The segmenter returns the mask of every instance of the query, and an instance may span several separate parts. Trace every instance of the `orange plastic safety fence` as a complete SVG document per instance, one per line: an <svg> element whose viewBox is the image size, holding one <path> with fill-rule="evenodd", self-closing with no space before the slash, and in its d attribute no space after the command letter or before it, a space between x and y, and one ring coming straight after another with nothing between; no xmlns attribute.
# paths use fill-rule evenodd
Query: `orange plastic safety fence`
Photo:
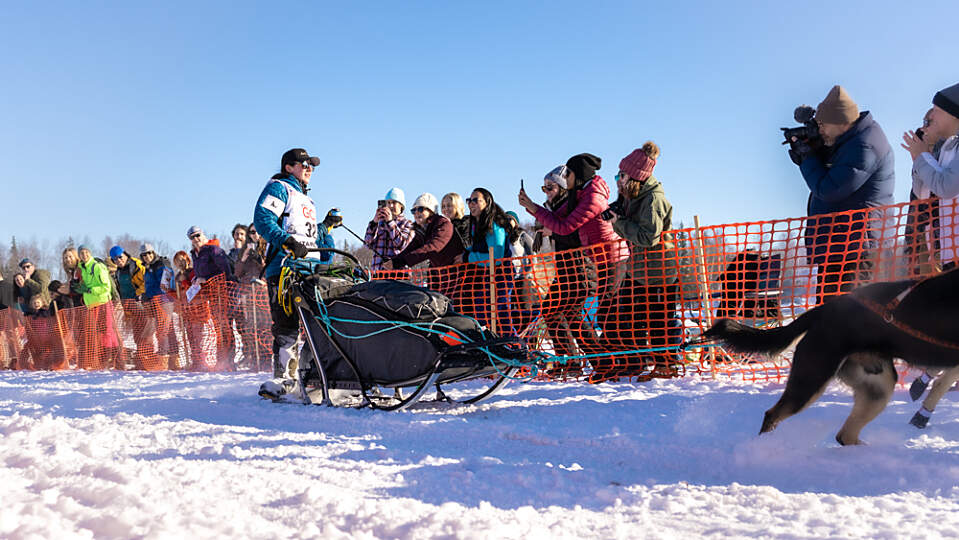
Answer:
<svg viewBox="0 0 959 540"><path fill-rule="evenodd" d="M0 311L0 367L8 369L106 369L222 371L248 370L261 371L271 370L271 353L270 318L266 286L262 284L237 284L218 276L203 284L198 294L189 299L185 293L158 296L148 301L125 300L121 302L65 309L50 317L29 315L10 309Z"/></svg>
<svg viewBox="0 0 959 540"><path fill-rule="evenodd" d="M935 274L942 265L958 261L951 203L922 201L813 217L705 226L671 231L656 248L633 249L624 241L574 250L434 268L378 272L375 277L405 279L448 295L457 311L473 317L499 334L522 336L532 348L554 356L541 373L551 379L622 377L673 377L691 373L734 375L746 380L779 380L789 372L789 357L770 359L733 354L720 348L680 348L680 344L699 335L718 318L729 317L757 326L782 326L826 299L868 282L913 279ZM271 322L266 285L232 283L219 276L204 283L196 296L168 295L145 302L128 301L65 310L50 318L26 316L15 310L0 311L0 365L10 369L184 369L204 371L271 370Z"/></svg>

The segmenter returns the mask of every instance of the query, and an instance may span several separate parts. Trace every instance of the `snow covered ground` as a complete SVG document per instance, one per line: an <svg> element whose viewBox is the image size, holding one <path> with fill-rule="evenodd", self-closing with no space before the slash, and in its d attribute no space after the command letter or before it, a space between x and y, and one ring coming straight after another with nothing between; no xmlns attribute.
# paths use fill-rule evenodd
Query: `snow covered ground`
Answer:
<svg viewBox="0 0 959 540"><path fill-rule="evenodd" d="M867 446L840 448L832 440L851 406L848 390L835 384L813 408L783 423L774 434L756 437L762 414L778 397L782 387L693 378L637 384L515 384L485 404L466 408L425 404L403 413L272 404L255 397L259 376L168 373L1 373L0 378L0 538L568 538L813 537L924 538L955 537L959 532L959 412L956 393L949 393L924 432L906 424L916 408L900 388L887 411L863 431Z"/></svg>

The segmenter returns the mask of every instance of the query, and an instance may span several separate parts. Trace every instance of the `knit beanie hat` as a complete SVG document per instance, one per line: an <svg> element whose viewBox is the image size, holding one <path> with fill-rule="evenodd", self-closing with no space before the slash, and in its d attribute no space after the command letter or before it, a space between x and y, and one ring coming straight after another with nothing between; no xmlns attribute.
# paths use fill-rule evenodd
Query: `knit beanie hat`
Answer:
<svg viewBox="0 0 959 540"><path fill-rule="evenodd" d="M648 179L652 174L654 168L659 154L659 148L651 141L647 141L642 148L636 149L627 156L621 160L619 167L620 171L624 172L634 179L641 181Z"/></svg>
<svg viewBox="0 0 959 540"><path fill-rule="evenodd" d="M851 123L857 120L859 116L859 112L857 104L850 98L843 87L835 85L830 91L824 100L818 105L815 118L821 122L832 124L844 124Z"/></svg>
<svg viewBox="0 0 959 540"><path fill-rule="evenodd" d="M422 194L418 197L415 200L412 207L414 209L418 207L424 207L430 210L435 214L439 214L439 203L436 197L432 194L427 192Z"/></svg>
<svg viewBox="0 0 959 540"><path fill-rule="evenodd" d="M405 195L402 189L398 187L393 187L385 195L384 199L388 201L396 201L400 203L405 210L406 208Z"/></svg>
<svg viewBox="0 0 959 540"><path fill-rule="evenodd" d="M567 161L566 165L575 175L575 181L576 186L581 186L591 179L596 175L596 171L601 168L601 158L592 154L586 153L582 153L573 156Z"/></svg>
<svg viewBox="0 0 959 540"><path fill-rule="evenodd" d="M564 165L560 165L545 175L544 181L556 184L564 189L568 189L568 181L569 169Z"/></svg>
<svg viewBox="0 0 959 540"><path fill-rule="evenodd" d="M936 93L933 99L933 104L937 106L954 117L959 118L959 84L955 84Z"/></svg>

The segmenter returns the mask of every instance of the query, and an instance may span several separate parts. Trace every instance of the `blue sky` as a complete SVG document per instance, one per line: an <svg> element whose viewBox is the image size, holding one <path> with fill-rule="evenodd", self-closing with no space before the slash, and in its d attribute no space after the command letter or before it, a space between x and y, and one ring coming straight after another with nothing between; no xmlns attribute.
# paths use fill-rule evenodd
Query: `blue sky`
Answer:
<svg viewBox="0 0 959 540"><path fill-rule="evenodd" d="M780 143L779 126L792 125L792 109L803 102L816 106L833 84L843 84L862 110L871 110L896 149L897 201L908 198L910 158L898 145L903 130L917 127L935 91L959 81L954 51L959 2L594 2L168 2L10 2L0 20L4 90L0 94L0 178L6 202L0 217L0 242L7 244L11 236L42 239L129 234L186 246L185 229L195 223L216 234L228 231L235 222L250 222L255 199L287 148L304 147L323 160L313 177L311 194L320 208L341 207L347 226L361 233L379 200L392 185L403 187L409 203L422 191L469 193L475 186L486 186L504 207L515 210L520 177L535 188L548 170L584 150L603 157L601 175L611 180L621 158L650 138L663 148L656 170L679 219L690 225L695 213L707 224L805 215L807 188ZM345 231L336 231L337 240L351 239Z"/></svg>

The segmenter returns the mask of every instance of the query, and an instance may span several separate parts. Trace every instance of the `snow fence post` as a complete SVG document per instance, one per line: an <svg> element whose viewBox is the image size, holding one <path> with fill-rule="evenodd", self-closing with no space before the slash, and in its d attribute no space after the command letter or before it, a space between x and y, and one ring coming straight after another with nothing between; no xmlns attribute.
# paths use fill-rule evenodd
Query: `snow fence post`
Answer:
<svg viewBox="0 0 959 540"><path fill-rule="evenodd" d="M497 313L495 275L494 252L493 247L488 247L490 283L490 300L491 314L490 321L491 329L494 334L497 333L497 324L496 319Z"/></svg>
<svg viewBox="0 0 959 540"><path fill-rule="evenodd" d="M693 243L697 268L696 274L701 300L701 319L705 324L707 328L712 327L711 303L709 293L707 270L705 262L705 246L703 241L700 223L700 219L698 215L694 215L694 226L696 234L696 239ZM715 379L715 353L711 350L706 354L701 353L701 358L707 355L710 361L710 369L711 377Z"/></svg>

